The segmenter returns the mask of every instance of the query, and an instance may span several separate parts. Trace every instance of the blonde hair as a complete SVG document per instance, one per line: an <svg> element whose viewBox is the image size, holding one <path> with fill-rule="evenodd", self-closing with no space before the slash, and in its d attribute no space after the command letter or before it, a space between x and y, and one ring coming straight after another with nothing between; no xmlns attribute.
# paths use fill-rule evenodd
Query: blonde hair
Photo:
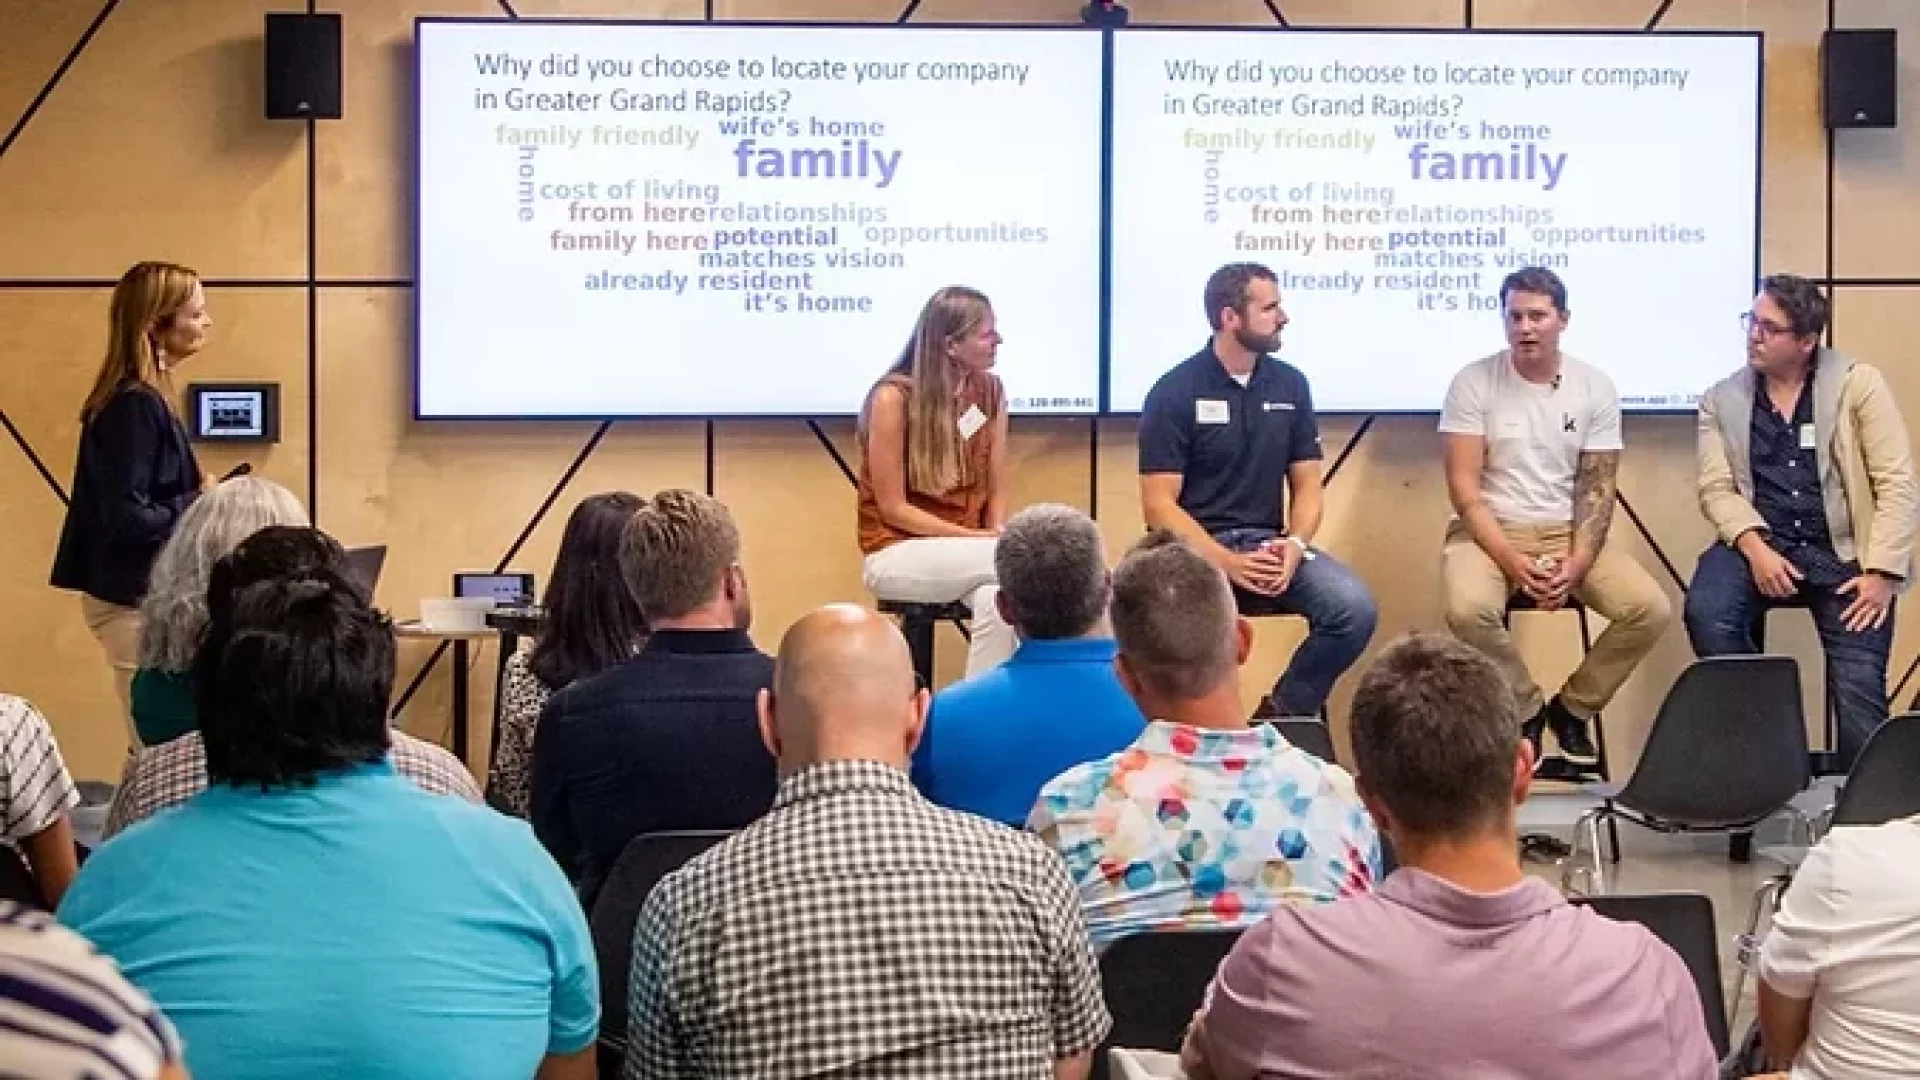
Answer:
<svg viewBox="0 0 1920 1080"><path fill-rule="evenodd" d="M958 373L948 354L949 345L974 333L988 317L992 306L983 292L962 285L939 289L925 304L907 346L874 391L903 375L912 384L905 389L906 419L904 430L907 489L927 495L940 496L970 479L959 430ZM871 391L862 410L860 425L863 439L869 422L873 396Z"/></svg>
<svg viewBox="0 0 1920 1080"><path fill-rule="evenodd" d="M637 510L625 526L621 539L619 559L625 584L648 621L685 617L715 599L722 576L740 558L740 534L726 506L715 498L686 489L668 489L657 494Z"/></svg>
<svg viewBox="0 0 1920 1080"><path fill-rule="evenodd" d="M177 315L189 300L200 279L193 270L177 264L162 262L142 262L127 270L114 289L110 309L110 336L105 356L81 412L82 423L90 421L129 383L139 383L165 395L166 385L154 344L154 333Z"/></svg>

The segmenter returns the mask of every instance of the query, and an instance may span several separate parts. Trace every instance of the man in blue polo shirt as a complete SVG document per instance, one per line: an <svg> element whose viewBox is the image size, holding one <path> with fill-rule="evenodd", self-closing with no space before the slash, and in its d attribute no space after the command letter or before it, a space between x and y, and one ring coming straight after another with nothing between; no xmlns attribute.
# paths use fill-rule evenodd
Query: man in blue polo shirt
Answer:
<svg viewBox="0 0 1920 1080"><path fill-rule="evenodd" d="M1272 691L1262 711L1278 716L1320 715L1335 681L1363 652L1377 624L1377 606L1368 588L1347 568L1311 544L1322 518L1321 447L1307 379L1296 367L1272 357L1287 321L1274 272L1256 263L1235 263L1217 269L1206 285L1204 302L1214 335L1203 349L1162 376L1146 397L1138 432L1143 509L1148 527L1174 531L1229 576L1240 613L1251 616L1281 614L1305 616L1310 631Z"/></svg>
<svg viewBox="0 0 1920 1080"><path fill-rule="evenodd" d="M1040 504L1016 514L1004 528L994 550L1000 611L1022 642L1012 657L998 667L941 691L935 698L913 759L912 779L933 803L1018 827L1024 824L1043 784L1067 769L1117 752L1139 737L1146 721L1119 683L1112 666L1117 647L1106 625L1109 579L1099 529L1087 515L1061 504Z"/></svg>

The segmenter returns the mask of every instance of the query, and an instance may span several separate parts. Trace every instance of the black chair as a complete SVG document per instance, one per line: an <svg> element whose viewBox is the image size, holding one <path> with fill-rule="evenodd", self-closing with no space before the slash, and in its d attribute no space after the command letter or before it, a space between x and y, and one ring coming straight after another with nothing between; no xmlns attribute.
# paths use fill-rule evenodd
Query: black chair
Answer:
<svg viewBox="0 0 1920 1080"><path fill-rule="evenodd" d="M645 834L627 843L598 893L588 919L600 975L602 1012L599 1060L602 1077L618 1077L624 1055L627 1025L628 976L632 965L633 940L640 911L648 895L661 880L702 853L733 835L728 831L683 831Z"/></svg>
<svg viewBox="0 0 1920 1080"><path fill-rule="evenodd" d="M1676 952L1687 966L1698 990L1709 1035L1718 1058L1725 1058L1729 1050L1730 1033L1725 998L1720 980L1717 932L1712 904L1704 894L1683 892L1677 893L1575 897L1571 902L1584 904L1608 919L1641 924Z"/></svg>
<svg viewBox="0 0 1920 1080"><path fill-rule="evenodd" d="M1242 932L1236 929L1205 930L1148 932L1129 936L1113 944L1099 961L1103 993L1113 1024L1106 1043L1095 1053L1095 1076L1105 1076L1109 1047L1178 1052L1191 1020L1215 974Z"/></svg>
<svg viewBox="0 0 1920 1080"><path fill-rule="evenodd" d="M1315 717L1277 717L1268 721L1288 742L1309 754L1329 763L1338 764L1334 742L1327 724Z"/></svg>
<svg viewBox="0 0 1920 1080"><path fill-rule="evenodd" d="M1647 829L1669 833L1749 834L1762 822L1785 812L1811 838L1811 823L1790 803L1809 783L1809 765L1797 665L1789 656L1718 656L1696 661L1683 671L1661 704L1637 767L1624 786L1593 784L1585 789L1603 801L1579 819L1571 852L1563 864L1563 888L1571 890L1583 845L1591 855L1592 892L1607 891L1598 832L1599 822L1623 819Z"/></svg>
<svg viewBox="0 0 1920 1080"><path fill-rule="evenodd" d="M943 621L950 621L968 638L972 612L965 602L927 603L882 599L878 600L878 610L883 614L896 617L909 647L913 667L922 687L930 689L934 687L934 640L936 626Z"/></svg>
<svg viewBox="0 0 1920 1080"><path fill-rule="evenodd" d="M1828 816L1827 826L1873 826L1920 814L1920 714L1906 713L1888 720L1870 737L1846 779ZM1775 911L1807 851L1805 847L1765 848L1763 855L1785 865L1785 871L1764 881L1754 895L1744 930L1735 940L1742 971L1734 999L1737 1009L1759 949L1761 921Z"/></svg>

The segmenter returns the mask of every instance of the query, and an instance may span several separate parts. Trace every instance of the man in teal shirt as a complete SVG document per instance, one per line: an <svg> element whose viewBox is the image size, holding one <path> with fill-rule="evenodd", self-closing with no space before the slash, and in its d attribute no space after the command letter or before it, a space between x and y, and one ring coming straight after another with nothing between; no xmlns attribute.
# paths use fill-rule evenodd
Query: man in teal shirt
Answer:
<svg viewBox="0 0 1920 1080"><path fill-rule="evenodd" d="M1025 822L1042 785L1069 768L1117 752L1140 735L1146 720L1120 686L1112 668L1116 647L1106 623L1109 580L1099 528L1083 513L1061 504L1040 504L1016 514L1004 528L994 551L1000 612L1021 638L1016 654L999 666L937 693L913 760L912 777L923 794L934 803L1020 828Z"/></svg>
<svg viewBox="0 0 1920 1080"><path fill-rule="evenodd" d="M60 920L90 939L162 1007L184 1036L189 1071L199 1080L353 1077L357 1080L590 1080L599 1015L594 955L583 914L563 876L523 823L452 798L428 794L397 774L388 757L387 704L392 687L395 647L391 626L338 569L323 566L264 581L235 581L235 553L216 566L209 593L211 618L193 673L211 787L197 797L123 833L91 857L60 907Z"/></svg>

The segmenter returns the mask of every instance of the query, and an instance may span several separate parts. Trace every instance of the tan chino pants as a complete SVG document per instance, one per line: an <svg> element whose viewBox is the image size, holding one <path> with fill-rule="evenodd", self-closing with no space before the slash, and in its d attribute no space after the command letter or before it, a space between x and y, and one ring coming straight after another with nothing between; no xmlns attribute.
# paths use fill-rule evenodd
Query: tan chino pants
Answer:
<svg viewBox="0 0 1920 1080"><path fill-rule="evenodd" d="M130 702L130 685L137 668L141 630L141 621L138 609L114 604L83 594L80 599L83 618L88 628L100 643L113 674L121 709L121 717L126 726L129 750L137 750L140 745L131 717Z"/></svg>
<svg viewBox="0 0 1920 1080"><path fill-rule="evenodd" d="M1573 597L1610 623L1559 692L1563 703L1574 716L1589 720L1601 711L1664 632L1673 617L1671 603L1655 579L1611 543L1604 546L1583 581L1572 592ZM1448 528L1442 563L1444 605L1448 626L1458 637L1482 651L1498 665L1514 690L1519 717L1530 718L1542 707L1546 695L1526 667L1504 623L1505 605L1518 588L1473 540L1463 523L1456 520ZM1545 554L1565 559L1570 549L1571 525L1502 525L1503 532L1518 551L1530 558Z"/></svg>

